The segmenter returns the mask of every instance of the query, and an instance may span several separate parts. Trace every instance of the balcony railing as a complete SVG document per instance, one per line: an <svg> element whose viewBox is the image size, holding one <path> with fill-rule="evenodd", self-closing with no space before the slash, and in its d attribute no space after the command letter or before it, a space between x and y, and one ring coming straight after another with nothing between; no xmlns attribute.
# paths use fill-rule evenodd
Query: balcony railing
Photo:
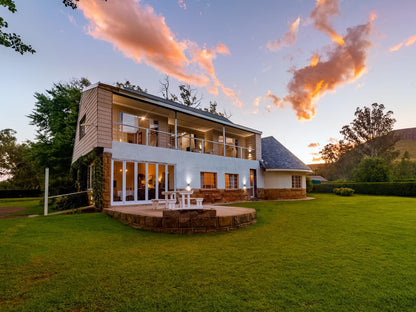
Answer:
<svg viewBox="0 0 416 312"><path fill-rule="evenodd" d="M255 149L222 143L199 138L189 136L171 133L163 131L128 125L116 122L113 122L113 139L121 142L174 149L190 152L230 157L253 160L255 159Z"/></svg>

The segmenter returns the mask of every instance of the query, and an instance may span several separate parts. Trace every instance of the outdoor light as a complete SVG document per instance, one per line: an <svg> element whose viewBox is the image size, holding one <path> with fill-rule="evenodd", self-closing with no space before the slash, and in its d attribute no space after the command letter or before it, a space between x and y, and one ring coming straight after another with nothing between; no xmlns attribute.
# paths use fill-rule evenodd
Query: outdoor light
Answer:
<svg viewBox="0 0 416 312"><path fill-rule="evenodd" d="M190 191L191 190L190 183L188 183L186 189L186 191Z"/></svg>
<svg viewBox="0 0 416 312"><path fill-rule="evenodd" d="M243 185L243 189L246 190L246 183L244 181Z"/></svg>
<svg viewBox="0 0 416 312"><path fill-rule="evenodd" d="M141 118L141 120L145 120L146 119L143 115Z"/></svg>

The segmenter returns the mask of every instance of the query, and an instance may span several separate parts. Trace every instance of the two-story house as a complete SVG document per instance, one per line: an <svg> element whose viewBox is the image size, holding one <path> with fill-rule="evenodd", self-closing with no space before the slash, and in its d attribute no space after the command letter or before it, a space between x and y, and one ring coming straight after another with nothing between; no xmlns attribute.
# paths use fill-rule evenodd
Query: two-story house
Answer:
<svg viewBox="0 0 416 312"><path fill-rule="evenodd" d="M79 111L78 124L73 154L73 162L94 150L99 150L103 161L103 193L104 207L117 205L150 203L152 199L163 199L162 191L192 188L196 197L203 197L206 202L225 202L258 198L270 199L285 198L300 198L306 196L305 174L312 171L272 137L261 139L261 131L232 123L229 119L145 93L98 83L85 89L82 94Z"/></svg>

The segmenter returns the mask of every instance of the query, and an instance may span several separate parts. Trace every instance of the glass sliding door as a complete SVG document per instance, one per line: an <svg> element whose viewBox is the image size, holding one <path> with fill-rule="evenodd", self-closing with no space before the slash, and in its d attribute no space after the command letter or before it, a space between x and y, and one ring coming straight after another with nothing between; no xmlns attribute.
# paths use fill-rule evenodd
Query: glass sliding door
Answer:
<svg viewBox="0 0 416 312"><path fill-rule="evenodd" d="M132 162L126 162L125 177L126 175L126 188L125 201L134 201L134 163Z"/></svg>
<svg viewBox="0 0 416 312"><path fill-rule="evenodd" d="M153 199L164 199L164 195L161 193L167 190L172 191L175 189L174 172L174 165L161 164L138 162L112 160L112 176L113 180L112 197L112 203L117 204L122 204L138 202L147 202Z"/></svg>
<svg viewBox="0 0 416 312"><path fill-rule="evenodd" d="M154 164L148 164L148 174L147 178L148 192L148 200L155 199L156 197L156 165Z"/></svg>
<svg viewBox="0 0 416 312"><path fill-rule="evenodd" d="M123 187L123 162L119 161L114 161L113 166L113 201L116 202L121 202L123 199L123 191L122 193Z"/></svg>
<svg viewBox="0 0 416 312"><path fill-rule="evenodd" d="M162 191L163 193L166 189L166 165L158 165L158 198L160 199L164 199L164 195L162 195Z"/></svg>
<svg viewBox="0 0 416 312"><path fill-rule="evenodd" d="M140 201L146 200L145 191L146 193L146 164L144 163L138 163L137 166L137 200Z"/></svg>

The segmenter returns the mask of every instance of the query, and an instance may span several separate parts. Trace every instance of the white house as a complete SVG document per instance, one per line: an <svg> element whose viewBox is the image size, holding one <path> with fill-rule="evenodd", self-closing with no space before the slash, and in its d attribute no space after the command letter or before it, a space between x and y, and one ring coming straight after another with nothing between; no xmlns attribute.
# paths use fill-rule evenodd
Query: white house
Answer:
<svg viewBox="0 0 416 312"><path fill-rule="evenodd" d="M98 83L84 90L81 98L77 130L73 154L73 162L93 151L103 160L103 193L104 207L118 205L150 203L152 199L164 198L161 193L166 190L193 189L195 196L204 198L206 202L226 202L256 198L264 199L301 198L306 196L305 175L312 171L272 137L261 139L261 132L232 122L224 117L170 101L145 93ZM91 174L87 174L89 181L86 185L91 186ZM92 173L91 166L88 171Z"/></svg>

